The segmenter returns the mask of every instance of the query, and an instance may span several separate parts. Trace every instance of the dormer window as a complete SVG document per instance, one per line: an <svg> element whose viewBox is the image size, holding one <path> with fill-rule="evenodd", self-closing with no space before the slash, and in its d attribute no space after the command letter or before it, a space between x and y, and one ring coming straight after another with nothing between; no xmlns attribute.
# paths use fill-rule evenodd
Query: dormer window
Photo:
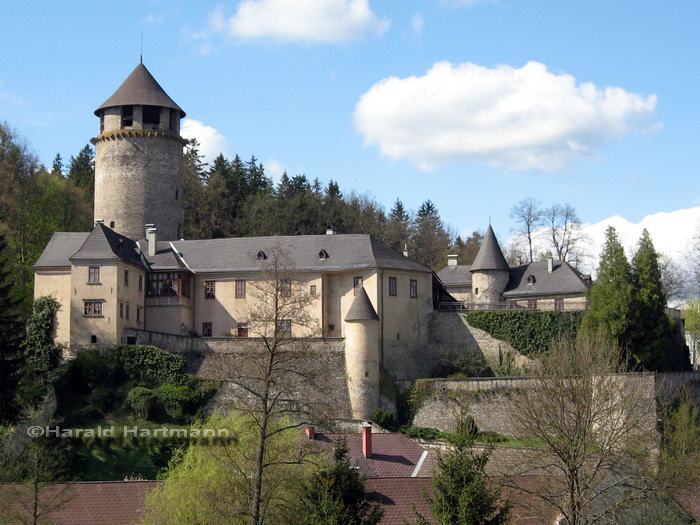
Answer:
<svg viewBox="0 0 700 525"><path fill-rule="evenodd" d="M131 105L121 106L121 120L122 120L121 124L122 129L133 126L133 106Z"/></svg>
<svg viewBox="0 0 700 525"><path fill-rule="evenodd" d="M262 250L257 253L257 259L261 261L266 260L267 258L267 257L264 251L263 252Z"/></svg>
<svg viewBox="0 0 700 525"><path fill-rule="evenodd" d="M329 258L329 254L328 253L325 249L321 249L319 253L319 258L320 260L324 260Z"/></svg>
<svg viewBox="0 0 700 525"><path fill-rule="evenodd" d="M527 280L529 285L535 284L536 280L534 276L534 275L529 275Z"/></svg>

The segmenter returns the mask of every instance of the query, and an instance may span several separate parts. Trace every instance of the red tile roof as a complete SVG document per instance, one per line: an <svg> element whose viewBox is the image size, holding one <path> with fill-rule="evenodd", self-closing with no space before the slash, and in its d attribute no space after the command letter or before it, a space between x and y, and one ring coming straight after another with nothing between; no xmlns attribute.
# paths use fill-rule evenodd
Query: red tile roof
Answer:
<svg viewBox="0 0 700 525"><path fill-rule="evenodd" d="M361 434L338 434L316 433L314 441L334 446L341 437L345 439L349 449L349 455L353 464L368 478L411 477L425 451L427 452L424 463L433 452L424 449L405 435L397 433L372 433L372 458L365 458L362 451ZM427 475L422 467L416 475L420 477Z"/></svg>
<svg viewBox="0 0 700 525"><path fill-rule="evenodd" d="M59 525L133 525L140 520L146 493L158 485L158 481L130 481L122 482L53 483L43 486L39 493L40 503L39 507L43 512L43 522ZM10 497L14 500L9 508L1 509L4 515L21 523L31 515L33 492L29 484L0 484L0 503Z"/></svg>

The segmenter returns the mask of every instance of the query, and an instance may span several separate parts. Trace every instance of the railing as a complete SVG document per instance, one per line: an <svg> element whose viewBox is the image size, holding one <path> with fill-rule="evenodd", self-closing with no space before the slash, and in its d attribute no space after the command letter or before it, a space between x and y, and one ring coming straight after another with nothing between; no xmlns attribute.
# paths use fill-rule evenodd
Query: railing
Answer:
<svg viewBox="0 0 700 525"><path fill-rule="evenodd" d="M541 300L519 301L487 302L441 302L439 305L439 311L470 311L474 310L491 311L523 311L527 310L536 311L572 311L587 310L589 307L589 302L585 300L573 301L561 301L554 299L539 299Z"/></svg>

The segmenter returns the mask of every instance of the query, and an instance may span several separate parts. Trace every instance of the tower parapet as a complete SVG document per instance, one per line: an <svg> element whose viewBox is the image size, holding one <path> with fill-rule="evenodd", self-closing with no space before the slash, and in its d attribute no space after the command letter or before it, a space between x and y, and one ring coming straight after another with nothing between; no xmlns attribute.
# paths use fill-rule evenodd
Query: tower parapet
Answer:
<svg viewBox="0 0 700 525"><path fill-rule="evenodd" d="M162 240L174 240L182 238L183 211L182 202L183 166L183 146L187 143L180 135L180 120L186 114L166 93L141 62L112 96L94 112L100 119L100 134L91 141L95 146L95 183L94 216L119 233L133 239L144 238L145 224L155 224Z"/></svg>

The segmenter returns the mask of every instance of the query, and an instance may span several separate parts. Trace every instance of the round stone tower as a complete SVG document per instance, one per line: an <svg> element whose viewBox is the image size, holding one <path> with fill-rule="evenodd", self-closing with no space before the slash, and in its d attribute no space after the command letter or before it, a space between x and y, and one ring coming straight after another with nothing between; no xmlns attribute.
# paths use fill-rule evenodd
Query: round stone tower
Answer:
<svg viewBox="0 0 700 525"><path fill-rule="evenodd" d="M472 293L474 302L490 303L502 301L502 295L508 283L510 275L510 268L501 250L490 224L483 240L478 253L470 269L472 276Z"/></svg>
<svg viewBox="0 0 700 525"><path fill-rule="evenodd" d="M158 230L158 240L174 240L182 238L183 210L182 203L183 167L183 147L186 142L180 135L180 120L186 114L165 92L143 64L139 63L115 93L94 112L100 119L100 134L91 140L95 147L95 173L94 218L119 233L133 239L145 238L145 224L153 224Z"/></svg>
<svg viewBox="0 0 700 525"><path fill-rule="evenodd" d="M380 327L379 318L365 290L362 286L358 290L354 300L345 318L345 356L348 387L353 419L369 420L374 412L379 406L379 395L380 377L379 354Z"/></svg>

